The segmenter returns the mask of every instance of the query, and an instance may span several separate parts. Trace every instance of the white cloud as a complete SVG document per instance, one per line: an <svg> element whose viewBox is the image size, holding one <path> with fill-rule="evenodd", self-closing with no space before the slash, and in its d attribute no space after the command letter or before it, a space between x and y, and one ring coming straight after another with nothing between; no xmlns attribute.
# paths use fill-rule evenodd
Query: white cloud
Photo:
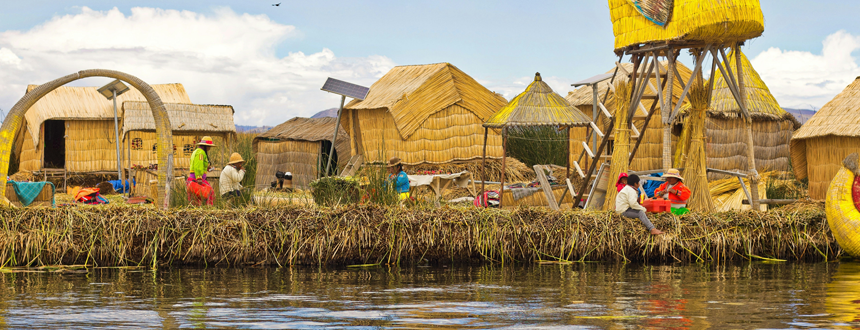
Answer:
<svg viewBox="0 0 860 330"><path fill-rule="evenodd" d="M855 79L860 73L860 68L851 54L860 48L860 36L855 36L843 31L839 31L825 38L821 54L817 55L810 52L782 50L778 48L771 48L761 53L751 60L753 65L776 98L781 106L789 108L807 108L811 107L819 108L829 101Z"/></svg>
<svg viewBox="0 0 860 330"><path fill-rule="evenodd" d="M115 8L108 11L96 11L83 7L79 13L56 17L27 31L0 31L0 107L8 109L23 95L26 85L42 83L79 70L95 68L114 69L135 75L151 84L179 82L184 84L192 102L204 104L231 104L236 110L236 122L240 124L269 125L277 124L294 116L309 116L320 110L337 106L340 97L318 90L329 75L368 86L395 65L389 58L376 55L359 58L340 58L327 48L311 54L295 51L283 57L275 56L275 46L298 34L296 27L275 22L264 15L237 14L228 8L218 8L208 15L194 12L148 8L133 8L128 16ZM101 82L86 81L85 85L97 85Z"/></svg>

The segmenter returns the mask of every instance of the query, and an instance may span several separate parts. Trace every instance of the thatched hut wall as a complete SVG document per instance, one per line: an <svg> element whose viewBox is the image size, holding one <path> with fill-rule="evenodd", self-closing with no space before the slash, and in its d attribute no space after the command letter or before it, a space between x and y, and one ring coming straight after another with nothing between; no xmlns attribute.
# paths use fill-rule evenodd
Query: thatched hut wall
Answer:
<svg viewBox="0 0 860 330"><path fill-rule="evenodd" d="M449 63L400 66L394 68L372 85L365 100L354 100L345 106L341 125L350 134L352 155L362 154L366 162L384 162L394 156L400 157L406 165L440 164L469 160L480 159L482 154L484 129L481 125L497 111L506 105L506 100L500 95L488 90L465 73ZM502 157L501 138L498 131L489 130L487 157L497 159Z"/></svg>
<svg viewBox="0 0 860 330"><path fill-rule="evenodd" d="M127 148L131 165L140 165L145 166L158 163L156 152L157 142L156 134L154 132L132 131L127 133L125 144L122 148ZM174 161L174 171L181 171L190 169L190 157L196 147L196 144L203 136L173 135ZM210 160L221 150L213 149L210 156ZM223 148L223 144L216 140L216 144ZM130 161L124 159L125 163ZM122 165L127 167L127 163Z"/></svg>
<svg viewBox="0 0 860 330"><path fill-rule="evenodd" d="M395 156L400 157L404 163L411 165L430 163L437 164L476 159L480 159L483 151L483 120L467 109L456 104L448 107L432 115L408 139L402 139L396 127L393 116L386 109L352 110L343 119L345 126L357 125L361 134L360 139L353 139L352 150L362 149L366 162L383 162ZM487 146L487 158L502 158L501 136L494 130L489 130ZM352 122L357 116L358 122Z"/></svg>
<svg viewBox="0 0 860 330"><path fill-rule="evenodd" d="M257 172L256 189L262 189L268 187L270 182L274 180L276 171L290 171L293 176L293 187L301 189L307 189L308 185L318 177L320 162L321 141L295 141L291 140L277 141L267 141L263 140L257 143ZM346 157L339 157L339 165L344 165L342 159Z"/></svg>
<svg viewBox="0 0 860 330"><path fill-rule="evenodd" d="M791 151L792 163L795 174L798 179L809 179L809 196L813 199L824 199L828 187L831 181L841 167L841 163L846 156L860 150L860 77L856 78L852 83L815 113L807 122L796 131L791 140Z"/></svg>
<svg viewBox="0 0 860 330"><path fill-rule="evenodd" d="M265 189L274 180L276 171L290 172L293 176L293 187L301 189L307 189L310 183L316 179L325 169L328 158L320 156L328 153L337 122L337 118L306 118L296 117L285 122L256 137L253 143L256 154L257 165L256 184L256 189ZM351 152L349 143L350 136L340 127L334 145L337 162L332 164L332 168L341 169L349 162Z"/></svg>
<svg viewBox="0 0 860 330"><path fill-rule="evenodd" d="M748 165L745 124L741 118L728 118L709 116L705 122L706 150L708 168L732 171L739 170L743 172L748 171ZM790 157L789 142L794 129L794 123L789 119L777 120L767 120L762 119L753 121L752 129L756 161L757 172L778 171L790 171ZM727 178L728 176L709 172L708 179L713 180Z"/></svg>

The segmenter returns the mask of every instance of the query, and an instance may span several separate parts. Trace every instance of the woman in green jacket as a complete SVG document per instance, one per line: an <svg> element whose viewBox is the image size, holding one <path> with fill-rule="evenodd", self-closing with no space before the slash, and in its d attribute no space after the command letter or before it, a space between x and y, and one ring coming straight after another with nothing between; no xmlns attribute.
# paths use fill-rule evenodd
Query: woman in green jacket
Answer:
<svg viewBox="0 0 860 330"><path fill-rule="evenodd" d="M205 205L214 205L214 190L206 179L206 175L210 168L210 164L208 156L208 151L215 146L211 137L205 136L198 144L191 156L190 165L190 171L186 183L189 201L198 206L202 205L205 201Z"/></svg>

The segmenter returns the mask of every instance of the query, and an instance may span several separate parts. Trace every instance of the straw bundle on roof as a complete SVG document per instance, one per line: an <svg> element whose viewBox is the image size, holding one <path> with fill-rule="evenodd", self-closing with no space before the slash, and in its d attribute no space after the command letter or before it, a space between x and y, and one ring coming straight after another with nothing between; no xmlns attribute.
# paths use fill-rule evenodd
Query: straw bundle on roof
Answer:
<svg viewBox="0 0 860 330"><path fill-rule="evenodd" d="M539 73L536 73L534 80L524 91L513 99L505 106L493 115L484 123L484 127L497 128L520 126L561 126L578 127L587 126L592 120L551 89L542 79Z"/></svg>
<svg viewBox="0 0 860 330"><path fill-rule="evenodd" d="M293 176L293 185L297 188L304 189L325 170L327 159L323 154L328 154L337 121L337 118L304 118L296 117L285 122L254 138L253 147L256 152L257 162L256 189L266 188L274 178L275 171L291 172ZM349 160L350 151L349 136L342 128L338 130L338 135L335 145L336 165L333 161L332 167L342 168Z"/></svg>
<svg viewBox="0 0 860 330"><path fill-rule="evenodd" d="M657 104L653 115L648 124L648 129L641 137L642 141L630 168L641 171L658 169L662 168L662 137L661 106ZM584 86L568 93L566 99L584 113L587 117L592 118L593 91L591 86ZM570 144L572 160L576 160L582 150L582 143L586 137L586 128L574 128L571 132L571 139ZM609 80L598 83L598 98L612 115L616 111L615 96L610 92L604 103L603 101L609 89ZM683 82L673 79L673 103L677 103L683 90ZM642 111L638 108L633 122L641 133L645 125ZM688 79L692 74L691 70L678 61L676 66L682 79ZM602 129L610 122L598 107L597 125ZM615 74L615 82L625 82L629 80L628 76L620 71ZM653 103L658 101L645 98L640 102L648 110ZM633 63L623 63L622 65L628 73L633 71ZM653 90L647 87L643 94L647 97L657 95ZM650 82L655 88L660 81L656 78L651 78ZM666 69L668 62L662 61L661 65ZM607 73L615 72L615 69L610 69ZM664 93L667 93L668 88L664 88Z"/></svg>
<svg viewBox="0 0 860 330"><path fill-rule="evenodd" d="M353 154L362 154L367 162L383 162L394 156L400 157L405 164L414 165L424 163L440 164L460 160L479 159L482 153L484 128L480 125L505 104L506 100L501 96L488 90L468 75L449 63L401 66L394 68L372 85L365 100L354 100L345 106L341 124L351 138L351 147ZM488 140L487 158L500 158L502 153L501 138L498 133L490 130Z"/></svg>
<svg viewBox="0 0 860 330"><path fill-rule="evenodd" d="M742 41L760 36L764 30L764 20L758 0L680 0L668 1L642 0L608 0L615 39L615 49L619 50L628 46L661 41L692 42L703 42L716 41L725 42ZM662 3L672 4L672 6L648 11L641 10L642 6L648 8L651 3L658 6ZM658 24L661 20L666 22L662 26Z"/></svg>
<svg viewBox="0 0 860 330"><path fill-rule="evenodd" d="M234 111L233 107L229 105L203 105L176 103L163 103L169 116L174 134L186 135L235 134ZM127 101L122 103L123 117L123 124L122 131L123 135L130 131L143 131L154 132L156 128L154 119L148 102Z"/></svg>
<svg viewBox="0 0 860 330"><path fill-rule="evenodd" d="M826 192L831 180L842 167L841 163L844 158L860 149L860 76L819 110L799 129L795 133L791 140L791 156L794 172L798 179L809 178L809 192L810 198L820 200L825 198Z"/></svg>

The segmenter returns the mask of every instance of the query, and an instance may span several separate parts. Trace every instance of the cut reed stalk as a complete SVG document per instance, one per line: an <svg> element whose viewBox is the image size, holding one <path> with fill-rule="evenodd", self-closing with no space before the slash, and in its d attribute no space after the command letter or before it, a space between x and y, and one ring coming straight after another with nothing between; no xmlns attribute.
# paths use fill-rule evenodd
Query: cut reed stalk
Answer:
<svg viewBox="0 0 860 330"><path fill-rule="evenodd" d="M710 192L707 176L707 156L704 149L704 135L706 112L710 95L704 84L701 70L699 70L691 88L689 98L691 105L691 114L688 120L688 124L690 143L687 156L684 162L684 171L685 183L691 191L691 196L687 204L691 209L703 212L712 212L716 208Z"/></svg>

